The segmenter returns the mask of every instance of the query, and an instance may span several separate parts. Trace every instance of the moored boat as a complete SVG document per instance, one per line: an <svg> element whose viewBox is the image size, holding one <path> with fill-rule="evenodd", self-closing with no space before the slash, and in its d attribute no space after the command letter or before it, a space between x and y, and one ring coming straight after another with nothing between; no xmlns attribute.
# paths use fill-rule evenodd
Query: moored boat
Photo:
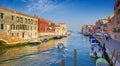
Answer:
<svg viewBox="0 0 120 66"><path fill-rule="evenodd" d="M30 41L29 44L34 44L32 45L36 44L40 44L41 42L42 41L33 40L35 41Z"/></svg>
<svg viewBox="0 0 120 66"><path fill-rule="evenodd" d="M95 45L99 45L99 43L97 39L93 38L91 39L90 40L91 46Z"/></svg>
<svg viewBox="0 0 120 66"><path fill-rule="evenodd" d="M102 49L98 46L96 45L93 46L91 46L90 53L91 58L92 57L96 57L96 58L104 56L103 55Z"/></svg>
<svg viewBox="0 0 120 66"><path fill-rule="evenodd" d="M63 37L61 36L55 36L54 39L61 39Z"/></svg>
<svg viewBox="0 0 120 66"><path fill-rule="evenodd" d="M49 40L50 39L47 38L43 39L42 43L43 42L48 42Z"/></svg>

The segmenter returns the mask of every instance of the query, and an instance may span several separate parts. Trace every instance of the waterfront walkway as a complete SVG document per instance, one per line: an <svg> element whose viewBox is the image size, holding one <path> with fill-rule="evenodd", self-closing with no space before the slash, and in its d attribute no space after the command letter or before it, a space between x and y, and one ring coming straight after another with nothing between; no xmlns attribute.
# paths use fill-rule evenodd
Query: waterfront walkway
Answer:
<svg viewBox="0 0 120 66"><path fill-rule="evenodd" d="M118 60L117 58L116 66L118 66L120 63L120 42L114 39L111 39L107 41L106 40L103 36L102 41L104 44L105 42L106 47L110 53L108 54L111 54L110 57L112 54L113 50L115 49L118 53Z"/></svg>

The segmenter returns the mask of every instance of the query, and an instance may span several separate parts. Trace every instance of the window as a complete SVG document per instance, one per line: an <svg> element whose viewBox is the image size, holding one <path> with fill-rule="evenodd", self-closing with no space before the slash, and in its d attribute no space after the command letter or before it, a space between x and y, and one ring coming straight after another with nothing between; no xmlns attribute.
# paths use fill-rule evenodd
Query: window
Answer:
<svg viewBox="0 0 120 66"><path fill-rule="evenodd" d="M15 30L16 29L14 24L11 25L11 30Z"/></svg>
<svg viewBox="0 0 120 66"><path fill-rule="evenodd" d="M37 21L35 21L35 26L37 23Z"/></svg>
<svg viewBox="0 0 120 66"><path fill-rule="evenodd" d="M19 25L16 25L16 30L19 30Z"/></svg>
<svg viewBox="0 0 120 66"><path fill-rule="evenodd" d="M31 25L31 29L32 31L32 27Z"/></svg>
<svg viewBox="0 0 120 66"><path fill-rule="evenodd" d="M35 29L36 31L36 26Z"/></svg>
<svg viewBox="0 0 120 66"><path fill-rule="evenodd" d="M25 18L25 22L27 25L27 18Z"/></svg>
<svg viewBox="0 0 120 66"><path fill-rule="evenodd" d="M23 19L24 18L20 17L20 22L23 23Z"/></svg>
<svg viewBox="0 0 120 66"><path fill-rule="evenodd" d="M12 24L11 26L11 31L12 29Z"/></svg>
<svg viewBox="0 0 120 66"><path fill-rule="evenodd" d="M27 26L27 30L29 30L29 26Z"/></svg>
<svg viewBox="0 0 120 66"><path fill-rule="evenodd" d="M17 33L17 37L19 37L19 33Z"/></svg>
<svg viewBox="0 0 120 66"><path fill-rule="evenodd" d="M3 13L0 13L0 18L3 19L4 15Z"/></svg>
<svg viewBox="0 0 120 66"><path fill-rule="evenodd" d="M120 8L118 11L118 14L120 14Z"/></svg>
<svg viewBox="0 0 120 66"><path fill-rule="evenodd" d="M120 5L120 3L118 3L118 8Z"/></svg>
<svg viewBox="0 0 120 66"><path fill-rule="evenodd" d="M15 30L15 25L13 25L13 30Z"/></svg>
<svg viewBox="0 0 120 66"><path fill-rule="evenodd" d="M14 20L14 16L11 16L11 19Z"/></svg>
<svg viewBox="0 0 120 66"><path fill-rule="evenodd" d="M19 22L19 17L16 17L16 21Z"/></svg>
<svg viewBox="0 0 120 66"><path fill-rule="evenodd" d="M12 33L11 36L14 36L14 33Z"/></svg>
<svg viewBox="0 0 120 66"><path fill-rule="evenodd" d="M1 24L1 29L4 29L4 24Z"/></svg>
<svg viewBox="0 0 120 66"><path fill-rule="evenodd" d="M37 32L35 32L35 36L37 36Z"/></svg>
<svg viewBox="0 0 120 66"><path fill-rule="evenodd" d="M30 24L30 19L28 19L28 24Z"/></svg>
<svg viewBox="0 0 120 66"><path fill-rule="evenodd" d="M31 24L33 24L33 20L31 18Z"/></svg>

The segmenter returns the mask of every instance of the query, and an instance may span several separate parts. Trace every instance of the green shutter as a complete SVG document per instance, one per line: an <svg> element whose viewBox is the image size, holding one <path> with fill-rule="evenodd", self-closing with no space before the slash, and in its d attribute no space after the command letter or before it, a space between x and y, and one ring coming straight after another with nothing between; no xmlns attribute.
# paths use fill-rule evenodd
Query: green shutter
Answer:
<svg viewBox="0 0 120 66"><path fill-rule="evenodd" d="M4 24L1 24L1 29L4 29Z"/></svg>

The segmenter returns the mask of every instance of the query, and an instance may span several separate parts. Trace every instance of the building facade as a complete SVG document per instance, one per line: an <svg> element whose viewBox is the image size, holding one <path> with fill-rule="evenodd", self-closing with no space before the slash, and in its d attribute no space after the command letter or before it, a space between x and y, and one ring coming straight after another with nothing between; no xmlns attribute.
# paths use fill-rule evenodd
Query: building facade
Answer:
<svg viewBox="0 0 120 66"><path fill-rule="evenodd" d="M116 37L116 40L117 38L120 42L120 0L117 0L114 6L114 10L115 18L115 22L114 33Z"/></svg>
<svg viewBox="0 0 120 66"><path fill-rule="evenodd" d="M67 25L64 23L60 23L60 24L55 26L55 36L63 36L67 35Z"/></svg>
<svg viewBox="0 0 120 66"><path fill-rule="evenodd" d="M114 14L113 14L109 16L108 19L109 22L106 24L106 33L110 34L113 39L114 37L114 22L115 18Z"/></svg>
<svg viewBox="0 0 120 66"><path fill-rule="evenodd" d="M47 20L43 18L38 18L38 29L39 37L43 36L47 36L54 35L55 31L55 23L51 21Z"/></svg>
<svg viewBox="0 0 120 66"><path fill-rule="evenodd" d="M56 25L55 28L55 36L61 36L62 30L60 26L58 25Z"/></svg>
<svg viewBox="0 0 120 66"><path fill-rule="evenodd" d="M98 20L95 25L95 33L100 33L101 31L101 25L100 20Z"/></svg>
<svg viewBox="0 0 120 66"><path fill-rule="evenodd" d="M62 31L61 35L63 35L63 36L67 34L67 25L64 23L60 23L59 26L60 26Z"/></svg>
<svg viewBox="0 0 120 66"><path fill-rule="evenodd" d="M37 28L38 24L38 19L35 18L31 16L29 16L25 14L18 12L14 10L4 8L0 8L0 37L1 35L0 39L6 41L7 43L20 42L22 41L31 39L39 37L38 36L38 26Z"/></svg>

